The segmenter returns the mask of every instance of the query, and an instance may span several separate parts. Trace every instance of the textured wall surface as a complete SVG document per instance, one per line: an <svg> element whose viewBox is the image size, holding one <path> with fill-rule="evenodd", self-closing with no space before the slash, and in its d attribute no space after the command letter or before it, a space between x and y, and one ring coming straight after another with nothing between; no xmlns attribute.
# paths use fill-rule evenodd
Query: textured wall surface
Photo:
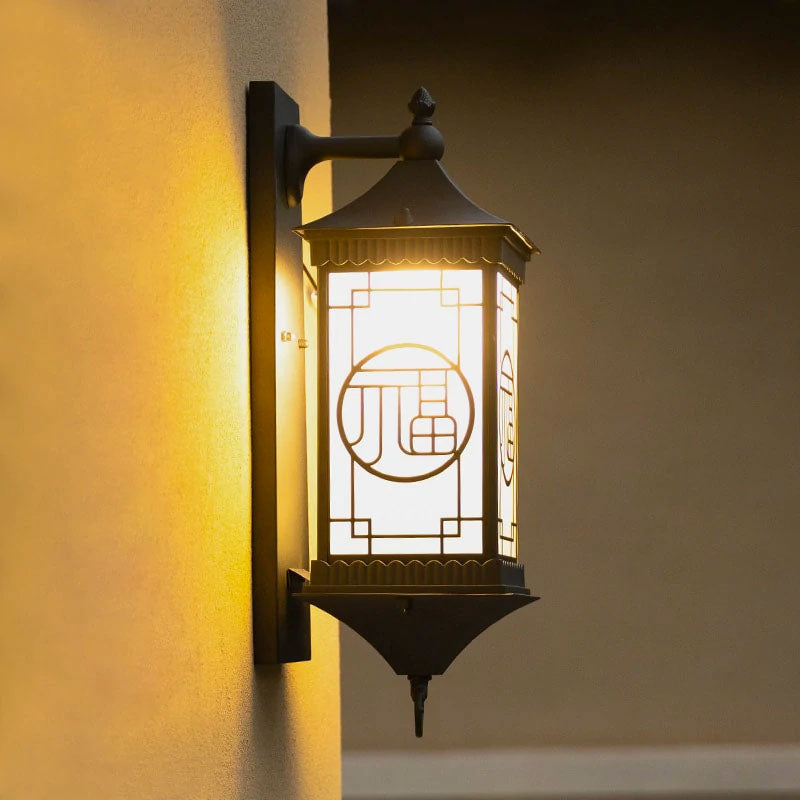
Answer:
<svg viewBox="0 0 800 800"><path fill-rule="evenodd" d="M0 28L2 187L0 191L0 506L0 796L6 800L45 798L335 798L340 796L338 635L335 625L319 614L314 619L313 662L254 671L251 655L247 271L244 163L244 94L247 80L276 79L300 102L305 125L324 133L329 124L326 6L323 0L148 2L30 1L5 10ZM312 218L330 208L330 173L321 168L310 178L305 212Z"/></svg>
<svg viewBox="0 0 800 800"><path fill-rule="evenodd" d="M400 16L392 3L335 0L330 6L333 121L335 133L397 132L408 120L404 105L416 85L425 84L440 104L435 115L446 140L445 167L474 202L519 224L541 248L521 297L521 557L540 602L498 623L467 648L443 678L431 681L422 743L413 738L408 688L359 637L343 629L343 735L346 749L756 742L800 741L800 629L797 619L800 560L800 291L798 210L800 163L800 8L796 3L552 2L405 2ZM386 169L380 164L343 164L335 168L336 206L360 193Z"/></svg>

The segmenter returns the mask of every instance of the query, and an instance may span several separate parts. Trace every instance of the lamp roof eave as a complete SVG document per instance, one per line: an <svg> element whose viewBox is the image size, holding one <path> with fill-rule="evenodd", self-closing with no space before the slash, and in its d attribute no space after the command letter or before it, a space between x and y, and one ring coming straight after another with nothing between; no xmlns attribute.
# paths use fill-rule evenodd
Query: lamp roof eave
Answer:
<svg viewBox="0 0 800 800"><path fill-rule="evenodd" d="M307 240L348 235L367 237L387 237L444 235L455 233L498 237L507 240L525 261L539 251L532 241L518 228L510 222L487 212L471 201L451 180L438 161L434 160L397 161L381 180L362 195L340 209L295 229L297 233Z"/></svg>
<svg viewBox="0 0 800 800"><path fill-rule="evenodd" d="M461 224L415 225L349 228L327 227L309 228L305 226L299 226L293 230L309 242L316 240L343 237L380 239L428 237L432 236L495 237L506 240L527 262L531 255L540 254L540 250L521 230L511 223L505 222L494 224Z"/></svg>

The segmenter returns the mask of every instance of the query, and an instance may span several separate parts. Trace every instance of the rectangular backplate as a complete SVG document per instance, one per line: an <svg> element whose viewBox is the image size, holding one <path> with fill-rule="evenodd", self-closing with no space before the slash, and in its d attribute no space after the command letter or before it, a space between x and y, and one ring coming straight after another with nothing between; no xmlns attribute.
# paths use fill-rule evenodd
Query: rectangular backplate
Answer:
<svg viewBox="0 0 800 800"><path fill-rule="evenodd" d="M249 251L252 465L252 562L254 663L284 663L311 659L309 611L307 604L292 601L288 593L287 570L308 567L308 536L305 389L305 350L297 346L304 330L302 242L292 229L301 223L300 208L289 208L285 199L283 160L286 126L300 123L298 105L274 82L250 82L247 95L246 116L248 239Z"/></svg>

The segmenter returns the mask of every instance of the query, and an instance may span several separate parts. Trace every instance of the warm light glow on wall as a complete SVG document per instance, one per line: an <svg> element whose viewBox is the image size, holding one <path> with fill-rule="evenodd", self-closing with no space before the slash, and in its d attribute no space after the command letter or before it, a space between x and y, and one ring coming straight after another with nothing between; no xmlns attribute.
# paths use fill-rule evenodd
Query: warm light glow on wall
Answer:
<svg viewBox="0 0 800 800"><path fill-rule="evenodd" d="M332 273L329 277L329 351L330 555L393 554L397 555L478 553L482 548L482 272L476 269L383 269Z"/></svg>

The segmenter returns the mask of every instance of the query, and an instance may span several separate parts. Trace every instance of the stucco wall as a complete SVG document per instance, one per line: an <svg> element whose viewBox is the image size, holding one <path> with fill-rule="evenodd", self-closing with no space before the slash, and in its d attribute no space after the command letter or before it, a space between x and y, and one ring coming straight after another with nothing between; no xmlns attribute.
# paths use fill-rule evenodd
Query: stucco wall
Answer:
<svg viewBox="0 0 800 800"><path fill-rule="evenodd" d="M331 73L335 133L397 132L409 119L403 104L421 82L439 102L435 118L447 141L443 165L472 200L521 226L541 248L521 294L520 549L530 587L544 599L498 623L466 649L443 678L431 681L422 743L414 740L407 687L369 646L342 628L344 749L566 746L800 742L800 629L797 618L800 565L800 397L800 274L798 267L800 17L797 4L773 2L541 2L530 0L404 2L401 16L389 0L335 0L331 7ZM342 164L335 167L335 204L345 203L383 174L386 164Z"/></svg>
<svg viewBox="0 0 800 800"><path fill-rule="evenodd" d="M248 79L277 79L301 104L304 124L321 133L329 126L327 27L325 0L150 2L132 0L122 3L29 0L4 10L0 29L2 194L3 231L0 240L0 491L2 546L0 558L0 795L6 800L46 798L334 798L340 795L338 634L334 623L315 614L312 663L253 670L251 651L247 267L244 168L244 93ZM306 213L311 218L330 209L330 173L318 168L308 182Z"/></svg>

